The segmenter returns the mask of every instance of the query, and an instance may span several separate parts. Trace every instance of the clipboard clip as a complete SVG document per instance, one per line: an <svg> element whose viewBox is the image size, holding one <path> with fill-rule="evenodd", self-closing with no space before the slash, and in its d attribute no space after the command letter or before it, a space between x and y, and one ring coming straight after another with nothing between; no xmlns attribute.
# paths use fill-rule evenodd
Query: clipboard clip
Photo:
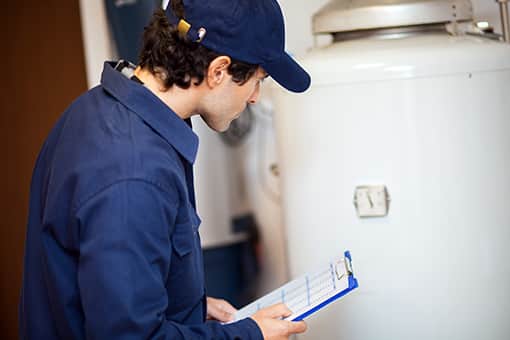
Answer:
<svg viewBox="0 0 510 340"><path fill-rule="evenodd" d="M353 275L352 265L350 260L348 257L344 257L339 261L335 264L335 274L337 279L340 280L346 276L346 275L349 276ZM342 262L345 269L344 273L339 271L339 266L341 266Z"/></svg>

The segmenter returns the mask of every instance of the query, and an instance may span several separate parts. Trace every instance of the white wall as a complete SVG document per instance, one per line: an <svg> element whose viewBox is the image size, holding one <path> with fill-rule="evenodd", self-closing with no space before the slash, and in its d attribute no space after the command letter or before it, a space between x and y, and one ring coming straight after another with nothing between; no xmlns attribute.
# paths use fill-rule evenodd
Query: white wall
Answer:
<svg viewBox="0 0 510 340"><path fill-rule="evenodd" d="M87 78L89 88L96 86L100 81L100 77L104 61L114 59L115 55L115 50L107 22L105 9L103 0L80 0L80 7L83 39L85 55Z"/></svg>
<svg viewBox="0 0 510 340"><path fill-rule="evenodd" d="M311 48L314 44L314 39L312 33L312 16L315 12L326 4L330 0L278 0L283 10L286 23L286 33L287 51L294 55L297 55L305 53L307 49Z"/></svg>
<svg viewBox="0 0 510 340"><path fill-rule="evenodd" d="M496 0L471 0L473 4L475 17L476 21L487 21L495 28L497 32L501 33L500 17L499 10L499 6L496 2Z"/></svg>

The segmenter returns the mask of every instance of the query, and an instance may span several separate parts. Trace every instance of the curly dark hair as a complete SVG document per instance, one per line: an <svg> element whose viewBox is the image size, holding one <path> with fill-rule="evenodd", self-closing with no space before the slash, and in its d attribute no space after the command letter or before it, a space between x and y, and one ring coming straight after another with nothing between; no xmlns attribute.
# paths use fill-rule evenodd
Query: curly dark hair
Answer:
<svg viewBox="0 0 510 340"><path fill-rule="evenodd" d="M200 85L203 81L210 63L221 54L215 52L198 43L181 36L176 27L168 22L164 10L158 9L154 13L149 25L145 28L142 49L139 58L139 66L147 69L162 80L164 86L167 90L174 85L187 89L192 85ZM258 66L232 59L232 63L229 65L228 72L232 77L233 81L241 85L245 83L256 73ZM169 5L178 17L184 18L184 7L181 0L172 0Z"/></svg>

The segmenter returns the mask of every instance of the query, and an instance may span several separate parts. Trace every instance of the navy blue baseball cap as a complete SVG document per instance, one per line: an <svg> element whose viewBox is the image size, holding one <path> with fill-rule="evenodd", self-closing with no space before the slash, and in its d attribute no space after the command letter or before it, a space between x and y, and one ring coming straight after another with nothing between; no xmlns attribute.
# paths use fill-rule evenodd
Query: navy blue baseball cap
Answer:
<svg viewBox="0 0 510 340"><path fill-rule="evenodd" d="M293 92L303 92L309 88L311 80L309 75L285 50L285 31L283 14L277 0L183 0L185 17L181 19L174 14L170 5L167 6L166 15L170 23L177 26L180 32L187 35L191 39L218 53L224 54L240 61L261 66L276 82L285 88Z"/></svg>

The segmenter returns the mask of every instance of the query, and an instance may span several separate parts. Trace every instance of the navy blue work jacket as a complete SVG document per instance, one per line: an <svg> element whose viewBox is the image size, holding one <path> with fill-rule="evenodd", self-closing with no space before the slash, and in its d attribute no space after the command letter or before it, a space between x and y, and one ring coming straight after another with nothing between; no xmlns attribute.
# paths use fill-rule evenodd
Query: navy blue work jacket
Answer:
<svg viewBox="0 0 510 340"><path fill-rule="evenodd" d="M200 220L195 211L192 167L197 153L198 138L187 124L144 86L126 77L106 62L100 85L77 99L66 111L51 132L38 157L31 184L30 208L26 242L23 284L20 305L20 339L262 339L261 331L253 320L247 319L227 325L205 321L206 307L202 255L198 230Z"/></svg>

